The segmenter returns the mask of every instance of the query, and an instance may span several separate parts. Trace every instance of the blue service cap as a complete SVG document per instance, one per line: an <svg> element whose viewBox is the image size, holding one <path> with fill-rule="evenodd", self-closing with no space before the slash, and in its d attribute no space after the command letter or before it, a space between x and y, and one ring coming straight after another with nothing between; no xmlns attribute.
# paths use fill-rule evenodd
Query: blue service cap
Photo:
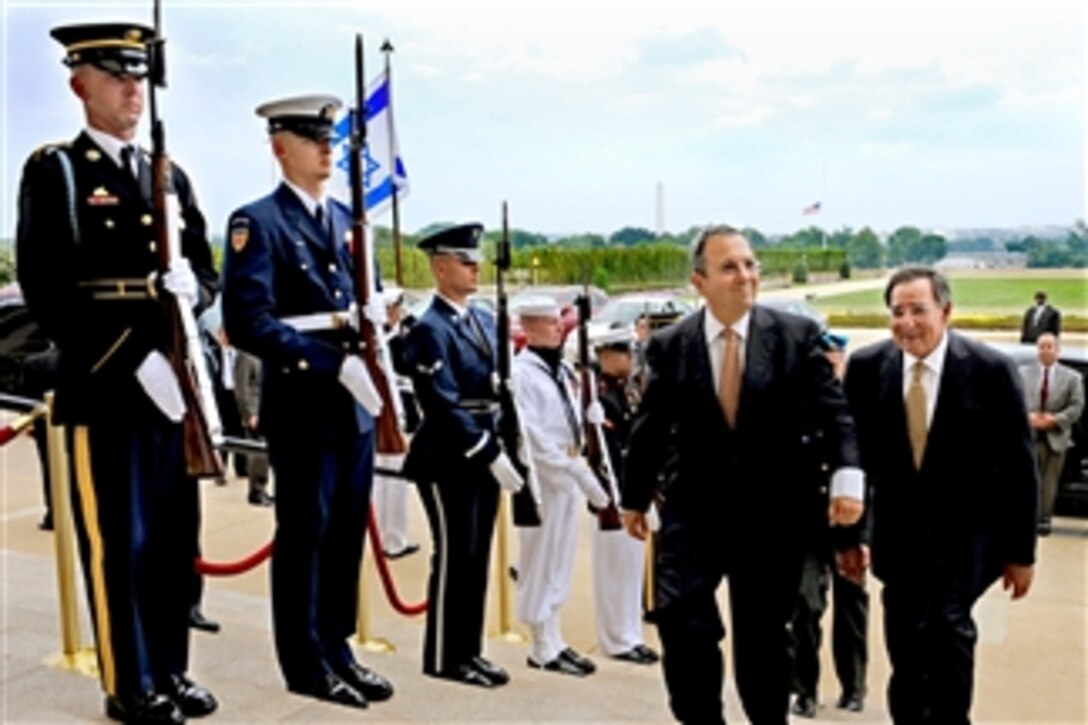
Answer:
<svg viewBox="0 0 1088 725"><path fill-rule="evenodd" d="M336 112L343 105L339 98L331 95L304 95L267 102L257 107L256 112L258 116L268 119L268 132L272 134L282 131L288 131L302 137L317 141L326 141L331 137Z"/></svg>
<svg viewBox="0 0 1088 725"><path fill-rule="evenodd" d="M154 31L149 27L132 23L88 23L59 26L50 31L50 35L65 47L66 56L62 63L73 68L81 64L90 64L115 76L131 76L141 80L148 75L148 43L154 36Z"/></svg>
<svg viewBox="0 0 1088 725"><path fill-rule="evenodd" d="M431 256L443 254L454 255L468 262L479 263L481 259L479 243L484 227L478 223L468 223L460 225L452 226L432 234L419 241L416 246Z"/></svg>

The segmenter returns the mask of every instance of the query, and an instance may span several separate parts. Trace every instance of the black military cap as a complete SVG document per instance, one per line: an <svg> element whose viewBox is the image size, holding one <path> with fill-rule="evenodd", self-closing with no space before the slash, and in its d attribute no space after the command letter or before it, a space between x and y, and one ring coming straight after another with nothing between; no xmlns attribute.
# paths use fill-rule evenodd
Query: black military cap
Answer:
<svg viewBox="0 0 1088 725"><path fill-rule="evenodd" d="M304 95L264 103L256 109L257 115L268 119L268 130L270 134L282 131L289 131L299 136L317 141L326 141L331 137L336 113L343 103L336 97L331 95Z"/></svg>
<svg viewBox="0 0 1088 725"><path fill-rule="evenodd" d="M448 254L457 256L465 261L478 263L482 257L479 247L479 241L483 231L483 226L478 223L468 223L447 228L432 234L418 242L417 247L431 256L442 254Z"/></svg>
<svg viewBox="0 0 1088 725"><path fill-rule="evenodd" d="M154 31L146 26L130 23L93 23L58 26L51 31L51 36L65 47L67 55L63 62L70 67L87 63L116 76L127 75L142 79L148 75L148 42L154 37Z"/></svg>

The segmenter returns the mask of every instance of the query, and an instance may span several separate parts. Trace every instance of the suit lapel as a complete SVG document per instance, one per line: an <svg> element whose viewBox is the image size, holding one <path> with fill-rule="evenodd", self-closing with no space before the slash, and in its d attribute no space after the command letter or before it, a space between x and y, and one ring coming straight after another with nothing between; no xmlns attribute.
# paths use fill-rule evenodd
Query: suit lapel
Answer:
<svg viewBox="0 0 1088 725"><path fill-rule="evenodd" d="M142 201L146 204L150 202L150 189L147 198L142 195L136 177L116 164L105 151L98 146L86 133L81 133L74 141L72 147L73 158L79 158L88 163L80 163L79 168L88 170L94 178L91 182L91 194L98 197L121 196L136 202Z"/></svg>
<svg viewBox="0 0 1088 725"><path fill-rule="evenodd" d="M745 361L741 389L740 401L737 414L738 427L743 420L746 406L750 406L757 395L771 383L776 335L772 319L762 308L756 306L750 311L749 338L746 342Z"/></svg>
<svg viewBox="0 0 1088 725"><path fill-rule="evenodd" d="M948 345L938 391L936 405L928 431L926 450L923 462L924 468L926 460L943 456L939 450L943 441L957 441L956 433L957 419L963 407L965 391L970 390L966 384L970 371L970 364L966 348L956 334L948 331Z"/></svg>
<svg viewBox="0 0 1088 725"><path fill-rule="evenodd" d="M436 309L449 324L455 334L470 345L486 359L491 360L490 349L485 340L480 340L470 326L470 322L466 318L469 313L467 309L465 315L461 315L443 298L436 296L433 301Z"/></svg>
<svg viewBox="0 0 1088 725"><path fill-rule="evenodd" d="M889 444L900 463L907 470L913 470L914 465L906 419L906 410L903 392L903 381L902 352L892 343L888 341L886 353L882 362L879 381L877 410L885 411L888 418Z"/></svg>
<svg viewBox="0 0 1088 725"><path fill-rule="evenodd" d="M1029 411L1038 411L1040 402L1041 366L1037 363L1031 365L1026 368L1023 382L1025 389L1027 405Z"/></svg>

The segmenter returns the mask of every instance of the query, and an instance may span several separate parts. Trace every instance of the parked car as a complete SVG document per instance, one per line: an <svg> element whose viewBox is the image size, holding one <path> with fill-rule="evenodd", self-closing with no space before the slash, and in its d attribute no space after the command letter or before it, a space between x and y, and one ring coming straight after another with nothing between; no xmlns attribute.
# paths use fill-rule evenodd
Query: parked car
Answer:
<svg viewBox="0 0 1088 725"><path fill-rule="evenodd" d="M592 341L607 332L625 328L631 331L633 338L637 319L644 314L676 313L682 316L688 314L696 309L694 304L672 293L660 292L651 293L633 293L613 297L591 319L587 328L588 338ZM568 336L564 348L564 356L569 360L577 359L577 336Z"/></svg>
<svg viewBox="0 0 1088 725"><path fill-rule="evenodd" d="M1088 408L1073 426L1074 446L1068 450L1059 483L1059 488L1055 508L1056 514L1088 517ZM1058 361L1080 372L1088 396L1088 348L1068 345L1061 348ZM1012 358L1018 367L1023 367L1037 362L1037 351L1034 345L1027 344L987 342L987 344Z"/></svg>
<svg viewBox="0 0 1088 725"><path fill-rule="evenodd" d="M769 297L759 297L757 304L763 306L809 318L817 323L821 331L827 331L828 327L827 319L823 313L805 299L797 297Z"/></svg>

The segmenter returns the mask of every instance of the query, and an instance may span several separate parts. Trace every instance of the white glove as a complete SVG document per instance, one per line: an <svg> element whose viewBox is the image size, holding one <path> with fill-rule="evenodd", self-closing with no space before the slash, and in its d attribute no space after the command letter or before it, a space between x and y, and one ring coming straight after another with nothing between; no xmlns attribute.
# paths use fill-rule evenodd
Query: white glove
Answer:
<svg viewBox="0 0 1088 725"><path fill-rule="evenodd" d="M347 355L340 368L338 379L352 394L356 399L374 418L380 414L382 407L382 402L364 363L357 355Z"/></svg>
<svg viewBox="0 0 1088 725"><path fill-rule="evenodd" d="M136 371L136 377L151 400L167 418L174 422L180 422L187 410L177 378L169 362L161 352L154 350L147 355Z"/></svg>
<svg viewBox="0 0 1088 725"><path fill-rule="evenodd" d="M517 493L524 486L525 482L514 466L505 452L500 452L497 458L489 464L490 472L502 488L512 493Z"/></svg>
<svg viewBox="0 0 1088 725"><path fill-rule="evenodd" d="M588 465L578 465L572 469L576 483L593 507L599 509L605 508L610 502L609 496Z"/></svg>
<svg viewBox="0 0 1088 725"><path fill-rule="evenodd" d="M600 425L604 423L605 419L604 411L599 401L593 400L586 408L584 412L584 417L587 422L593 425Z"/></svg>
<svg viewBox="0 0 1088 725"><path fill-rule="evenodd" d="M379 293L372 292L369 297L367 302L362 311L365 318L371 322L376 329L381 330L388 319L385 306L382 298Z"/></svg>
<svg viewBox="0 0 1088 725"><path fill-rule="evenodd" d="M651 532L656 532L660 530L661 526L661 521L659 512L656 503L651 502L650 506L646 513L647 526Z"/></svg>
<svg viewBox="0 0 1088 725"><path fill-rule="evenodd" d="M185 302L190 308L194 307L198 298L198 284L189 262L185 257L179 257L171 262L169 269L162 275L161 280L164 288L180 300Z"/></svg>

